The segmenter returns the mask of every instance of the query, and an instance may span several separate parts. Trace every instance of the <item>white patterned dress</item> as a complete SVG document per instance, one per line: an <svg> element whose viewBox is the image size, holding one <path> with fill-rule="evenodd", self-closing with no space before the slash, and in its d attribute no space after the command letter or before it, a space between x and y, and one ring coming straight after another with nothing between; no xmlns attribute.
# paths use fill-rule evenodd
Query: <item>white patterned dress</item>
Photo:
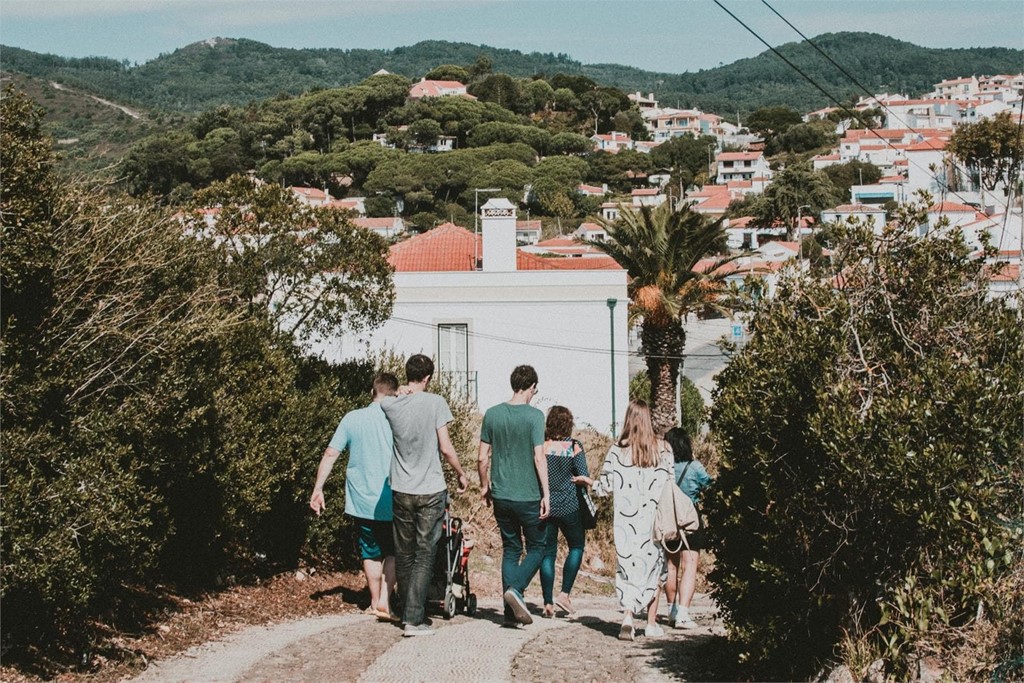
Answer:
<svg viewBox="0 0 1024 683"><path fill-rule="evenodd" d="M661 443L659 466L644 468L631 465L630 449L612 445L593 488L595 495L601 496L614 495L614 539L617 557L616 589L622 610L635 614L643 611L657 594L664 564L664 555L661 547L651 539L657 504L664 486L672 477L672 455L667 444Z"/></svg>

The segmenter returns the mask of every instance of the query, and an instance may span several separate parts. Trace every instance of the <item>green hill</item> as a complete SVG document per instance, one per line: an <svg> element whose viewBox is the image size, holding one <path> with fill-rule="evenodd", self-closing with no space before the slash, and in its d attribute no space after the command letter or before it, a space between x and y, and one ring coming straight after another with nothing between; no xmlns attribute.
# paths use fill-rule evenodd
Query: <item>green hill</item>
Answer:
<svg viewBox="0 0 1024 683"><path fill-rule="evenodd" d="M683 74L657 73L615 64L582 64L563 54L535 53L443 41L427 41L390 50L294 49L272 47L252 40L216 38L184 47L140 65L103 58L70 59L2 46L3 68L78 87L106 98L167 111L197 112L222 104L238 105L279 95L355 84L381 68L415 79L442 63L470 65L483 55L491 62L493 71L518 76L561 73L580 74L627 91L653 91L665 105L695 106L731 117L767 105L786 105L806 111L830 104L827 98L769 51L722 67ZM920 94L940 80L961 75L1020 71L1024 51L1005 48L931 49L871 33L834 33L815 37L816 43L870 90ZM787 43L778 49L840 100L859 93L857 87L805 43Z"/></svg>

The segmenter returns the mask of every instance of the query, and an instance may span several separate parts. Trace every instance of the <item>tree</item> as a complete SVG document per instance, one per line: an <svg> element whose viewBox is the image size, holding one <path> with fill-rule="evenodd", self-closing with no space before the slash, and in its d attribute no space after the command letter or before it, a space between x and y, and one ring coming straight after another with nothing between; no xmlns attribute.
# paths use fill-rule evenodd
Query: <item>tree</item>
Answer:
<svg viewBox="0 0 1024 683"><path fill-rule="evenodd" d="M738 677L759 680L804 680L845 652L857 681L868 662L882 658L888 676L898 680L914 679L917 657L936 652L945 667L957 646L974 641L971 627L1004 635L982 658L970 651L971 672L951 678L1015 677L1021 673L1019 558L1022 538L1021 416L1024 412L1024 328L1019 299L1002 300L989 297L989 265L972 256L957 230L916 238L925 208L905 209L879 237L863 226L837 229L832 258L843 282L800 276L781 284L774 298L760 300L749 322L753 337L718 377L710 426L723 451L720 474L706 508L717 567L711 575L737 657L748 664ZM1016 571L1017 593L1008 593L1005 579Z"/></svg>
<svg viewBox="0 0 1024 683"><path fill-rule="evenodd" d="M678 400L676 389L686 338L684 324L687 314L723 309L724 274L721 267L733 258L718 258L711 264L703 259L724 250L726 238L722 220L711 220L686 206L677 211L665 203L655 208L642 207L638 213L623 207L620 219L614 222L598 219L609 235L608 241L587 241L615 259L629 274L630 317L641 325L641 352L645 358L651 385L652 416L657 430L662 433L675 423Z"/></svg>
<svg viewBox="0 0 1024 683"><path fill-rule="evenodd" d="M963 161L977 175L979 183L983 188L993 192L999 185L1011 183L1019 172L1024 156L1024 130L1017 117L1011 116L1010 112L1001 112L994 117L971 124L961 125L950 138L946 147L953 155Z"/></svg>
<svg viewBox="0 0 1024 683"><path fill-rule="evenodd" d="M470 76L469 72L463 67L453 64L441 64L430 71L423 77L427 80L456 81L465 84L469 82Z"/></svg>
<svg viewBox="0 0 1024 683"><path fill-rule="evenodd" d="M871 184L877 183L881 176L881 170L873 164L855 159L842 164L834 164L821 169L824 174L829 177L835 187L836 203L843 203L849 200L850 196L849 192L852 185Z"/></svg>
<svg viewBox="0 0 1024 683"><path fill-rule="evenodd" d="M672 138L654 148L650 154L652 164L658 168L667 168L671 170L672 174L691 181L700 173L708 174L709 160L709 149L712 154L717 145L717 140L712 136L693 137L691 134Z"/></svg>
<svg viewBox="0 0 1024 683"><path fill-rule="evenodd" d="M325 335L337 334L341 328L361 329L379 326L389 317L394 299L391 270L386 258L387 243L376 234L353 225L343 211L299 205L288 190L274 185L257 185L244 176L234 176L223 183L216 183L194 195L185 220L186 228L198 236L205 236L219 258L224 281L236 292L247 315L268 319L276 330L301 340L317 333ZM211 228L195 210L217 207L220 209Z"/></svg>
<svg viewBox="0 0 1024 683"><path fill-rule="evenodd" d="M746 121L746 127L750 130L767 138L786 132L790 127L802 123L802 116L798 111L784 106L770 106L757 109L749 115Z"/></svg>
<svg viewBox="0 0 1024 683"><path fill-rule="evenodd" d="M818 171L814 171L806 164L789 167L775 177L753 208L755 217L762 225L769 226L780 224L785 226L787 231L787 240L793 240L797 228L796 224L799 216L819 216L821 211L836 204L836 191L828 176Z"/></svg>

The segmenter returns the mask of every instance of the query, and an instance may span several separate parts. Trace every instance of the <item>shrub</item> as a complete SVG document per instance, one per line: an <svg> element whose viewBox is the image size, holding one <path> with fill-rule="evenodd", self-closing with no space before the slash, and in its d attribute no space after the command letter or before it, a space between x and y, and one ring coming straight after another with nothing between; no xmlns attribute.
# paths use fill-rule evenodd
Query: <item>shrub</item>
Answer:
<svg viewBox="0 0 1024 683"><path fill-rule="evenodd" d="M783 282L774 298L760 302L751 320L753 338L720 376L710 424L723 449L721 472L707 510L717 565L712 578L733 641L757 678L803 678L834 657L844 633L863 634L870 650L882 652L890 675L906 679L913 657L929 649L940 632L970 625L980 612L1000 612L1002 599L993 588L1019 558L1022 516L1021 417L1024 405L1024 320L1012 302L988 299L988 266L970 255L958 232L939 230L923 240L912 235L924 214L908 210L878 238L865 229L838 227L834 258L839 283L802 279Z"/></svg>
<svg viewBox="0 0 1024 683"><path fill-rule="evenodd" d="M691 435L699 434L705 422L706 408L699 390L691 380L684 376L680 376L680 402L681 426ZM629 389L629 395L631 399L635 398L650 402L652 402L650 382L646 370L641 370L630 380Z"/></svg>

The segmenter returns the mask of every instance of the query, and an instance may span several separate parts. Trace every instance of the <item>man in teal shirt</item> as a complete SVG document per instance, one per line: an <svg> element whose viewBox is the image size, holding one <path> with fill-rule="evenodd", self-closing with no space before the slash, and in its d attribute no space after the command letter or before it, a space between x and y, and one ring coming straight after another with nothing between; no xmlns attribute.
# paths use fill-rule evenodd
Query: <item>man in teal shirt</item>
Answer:
<svg viewBox="0 0 1024 683"><path fill-rule="evenodd" d="M336 461L344 450L349 449L349 458L345 476L345 514L352 517L357 526L359 552L371 599L368 611L381 619L390 619L389 594L395 583L395 556L392 527L392 492L390 484L390 472L394 449L392 430L379 402L386 396L394 396L398 388L397 377L383 372L373 380L372 403L367 407L349 412L342 418L320 462L310 504L318 516L326 508L323 487Z"/></svg>
<svg viewBox="0 0 1024 683"><path fill-rule="evenodd" d="M529 624L532 620L523 598L523 593L539 569L545 550L545 532L542 520L548 516L549 496L546 458L543 452L545 422L543 412L529 405L537 392L538 376L532 366L522 365L515 368L511 375L512 399L487 409L482 422L478 460L478 470L485 504L492 505L503 543L502 578L506 625ZM525 541L526 554L520 561Z"/></svg>

